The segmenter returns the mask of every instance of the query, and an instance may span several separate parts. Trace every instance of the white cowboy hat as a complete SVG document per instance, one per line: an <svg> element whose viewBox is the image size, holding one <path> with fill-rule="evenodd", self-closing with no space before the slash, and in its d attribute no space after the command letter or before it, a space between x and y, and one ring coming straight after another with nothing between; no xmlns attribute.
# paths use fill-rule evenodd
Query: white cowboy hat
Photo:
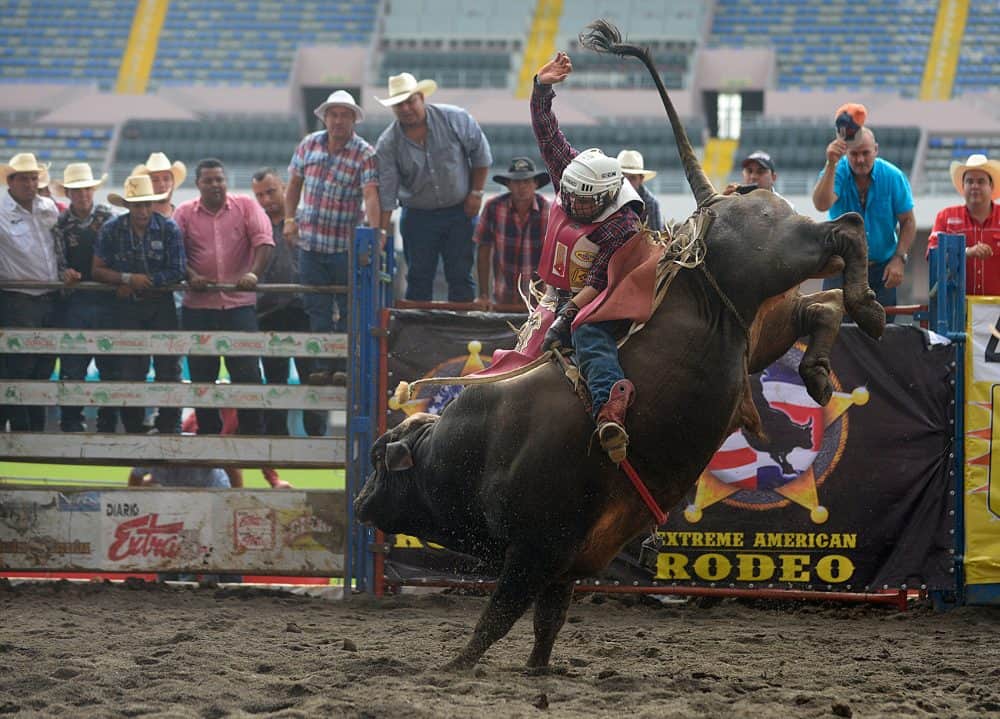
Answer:
<svg viewBox="0 0 1000 719"><path fill-rule="evenodd" d="M124 183L124 195L113 193L108 194L108 201L114 205L127 208L130 203L149 202L157 202L166 198L170 193L154 194L151 178L146 174L129 176Z"/></svg>
<svg viewBox="0 0 1000 719"><path fill-rule="evenodd" d="M154 172L170 171L174 180L173 184L175 189L183 183L187 174L186 166L183 162L177 161L171 163L165 154L161 152L151 153L145 164L137 165L133 170L132 175L147 175Z"/></svg>
<svg viewBox="0 0 1000 719"><path fill-rule="evenodd" d="M388 80L388 95L387 99L374 98L385 107L390 107L405 101L414 94L421 93L427 98L437 90L437 83L433 80L425 79L418 82L412 74L404 72L398 75L390 76Z"/></svg>
<svg viewBox="0 0 1000 719"><path fill-rule="evenodd" d="M644 179L648 180L656 176L656 171L644 169L644 162L642 154L635 150L625 149L618 154L617 158L621 167L621 173L628 175L642 175Z"/></svg>
<svg viewBox="0 0 1000 719"><path fill-rule="evenodd" d="M357 122L363 121L364 117L364 113L361 107L355 102L354 98L348 91L342 90L337 90L329 95L327 99L314 110L314 114L321 120L325 120L325 113L328 107L333 106L343 106L351 108L354 112Z"/></svg>
<svg viewBox="0 0 1000 719"><path fill-rule="evenodd" d="M100 179L94 179L92 169L88 163L70 163L64 170L62 182L53 179L52 186L62 191L73 189L78 189L97 188L105 182L108 176L105 172Z"/></svg>
<svg viewBox="0 0 1000 719"><path fill-rule="evenodd" d="M997 200L1000 196L1000 161L988 159L984 154L977 153L969 156L965 163L955 161L951 163L950 172L953 184L960 195L964 196L963 179L965 172L971 170L977 170L987 173L992 181L992 199Z"/></svg>
<svg viewBox="0 0 1000 719"><path fill-rule="evenodd" d="M21 173L40 173L49 169L50 163L39 164L33 153L18 153L12 157L9 163L0 165L0 179L6 180L9 175Z"/></svg>

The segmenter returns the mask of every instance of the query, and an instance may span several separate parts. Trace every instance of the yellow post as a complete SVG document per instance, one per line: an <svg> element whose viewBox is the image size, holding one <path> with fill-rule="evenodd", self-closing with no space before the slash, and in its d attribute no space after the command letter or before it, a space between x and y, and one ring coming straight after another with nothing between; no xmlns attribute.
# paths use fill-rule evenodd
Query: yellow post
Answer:
<svg viewBox="0 0 1000 719"><path fill-rule="evenodd" d="M555 53L555 40L563 7L563 0L538 0L532 21L519 75L516 97L525 99L530 95L531 85L535 71Z"/></svg>
<svg viewBox="0 0 1000 719"><path fill-rule="evenodd" d="M724 186L733 164L733 156L738 146L738 140L732 139L710 138L705 147L705 155L703 165L703 169L717 189Z"/></svg>
<svg viewBox="0 0 1000 719"><path fill-rule="evenodd" d="M145 94L158 47L159 39L169 5L169 0L140 0L136 8L125 52L122 58L116 85L116 92L120 94Z"/></svg>
<svg viewBox="0 0 1000 719"><path fill-rule="evenodd" d="M968 0L941 0L939 6L934 29L922 79L920 95L920 100L945 100L951 97L963 35L968 14Z"/></svg>

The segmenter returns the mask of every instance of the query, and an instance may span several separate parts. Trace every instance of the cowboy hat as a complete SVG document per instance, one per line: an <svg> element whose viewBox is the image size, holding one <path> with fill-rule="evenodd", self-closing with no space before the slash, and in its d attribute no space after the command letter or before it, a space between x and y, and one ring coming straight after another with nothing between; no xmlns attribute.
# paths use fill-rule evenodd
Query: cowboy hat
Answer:
<svg viewBox="0 0 1000 719"><path fill-rule="evenodd" d="M644 179L648 180L656 176L656 171L644 169L644 160L642 154L635 150L625 149L618 154L617 158L621 167L621 173L628 175L642 175Z"/></svg>
<svg viewBox="0 0 1000 719"><path fill-rule="evenodd" d="M105 182L108 176L105 172L100 179L95 179L91 168L88 163L72 163L67 165L64 171L62 181L52 180L52 186L64 193L65 190L74 189L80 189L97 188Z"/></svg>
<svg viewBox="0 0 1000 719"><path fill-rule="evenodd" d="M314 110L314 114L321 120L325 120L325 113L328 107L333 106L342 106L351 108L354 112L357 123L363 121L364 117L364 113L361 107L357 105L353 97L348 91L342 90L337 90L329 95L327 99Z"/></svg>
<svg viewBox="0 0 1000 719"><path fill-rule="evenodd" d="M509 181L533 179L536 185L536 189L544 186L550 182L550 177L548 173L544 171L536 171L534 163L530 158L524 157L514 157L507 173L502 172L493 176L493 180L501 185L509 186Z"/></svg>
<svg viewBox="0 0 1000 719"><path fill-rule="evenodd" d="M170 171L174 180L173 184L175 189L183 183L186 177L187 173L186 165L182 162L178 161L171 163L165 154L161 152L151 153L145 164L136 166L133 170L133 175L147 175L154 172Z"/></svg>
<svg viewBox="0 0 1000 719"><path fill-rule="evenodd" d="M1000 161L988 159L984 154L977 153L969 156L965 163L954 161L950 165L950 172L953 184L960 195L964 195L963 180L965 172L972 170L984 171L992 180L992 192L991 199L996 200L1000 197Z"/></svg>
<svg viewBox="0 0 1000 719"><path fill-rule="evenodd" d="M128 208L131 203L148 202L157 202L166 198L170 193L154 194L151 178L146 174L129 176L124 183L124 195L113 193L108 194L108 201L115 206Z"/></svg>
<svg viewBox="0 0 1000 719"><path fill-rule="evenodd" d="M0 178L5 180L9 175L21 173L39 173L49 168L51 163L39 164L33 153L18 153L12 157L9 163L0 165Z"/></svg>
<svg viewBox="0 0 1000 719"><path fill-rule="evenodd" d="M404 72L398 75L390 76L388 80L388 95L387 99L374 98L387 108L403 102L416 93L422 93L426 98L438 89L435 80L425 79L418 82L412 74Z"/></svg>

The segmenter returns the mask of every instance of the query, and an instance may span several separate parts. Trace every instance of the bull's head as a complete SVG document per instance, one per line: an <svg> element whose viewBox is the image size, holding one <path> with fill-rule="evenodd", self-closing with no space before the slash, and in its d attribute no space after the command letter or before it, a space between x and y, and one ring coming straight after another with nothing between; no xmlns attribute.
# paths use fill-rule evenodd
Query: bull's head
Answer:
<svg viewBox="0 0 1000 719"><path fill-rule="evenodd" d="M370 452L372 469L364 486L354 502L354 513L359 522L372 524L384 531L392 533L412 531L410 525L415 518L413 514L416 504L414 494L418 489L411 475L419 461L421 442L438 419L437 415L419 413L411 416L376 440Z"/></svg>

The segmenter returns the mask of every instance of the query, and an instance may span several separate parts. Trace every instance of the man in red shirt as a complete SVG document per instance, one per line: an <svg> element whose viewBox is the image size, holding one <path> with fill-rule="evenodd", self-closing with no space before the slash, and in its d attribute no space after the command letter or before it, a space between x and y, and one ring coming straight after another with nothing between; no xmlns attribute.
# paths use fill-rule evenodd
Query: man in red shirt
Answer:
<svg viewBox="0 0 1000 719"><path fill-rule="evenodd" d="M965 204L947 207L938 213L928 243L928 250L938 247L938 233L965 234L967 263L966 274L966 294L971 295L1000 295L1000 204L994 201L1000 198L1000 161L987 159L984 154L972 154L965 163L953 162L950 169L953 183L965 200Z"/></svg>

